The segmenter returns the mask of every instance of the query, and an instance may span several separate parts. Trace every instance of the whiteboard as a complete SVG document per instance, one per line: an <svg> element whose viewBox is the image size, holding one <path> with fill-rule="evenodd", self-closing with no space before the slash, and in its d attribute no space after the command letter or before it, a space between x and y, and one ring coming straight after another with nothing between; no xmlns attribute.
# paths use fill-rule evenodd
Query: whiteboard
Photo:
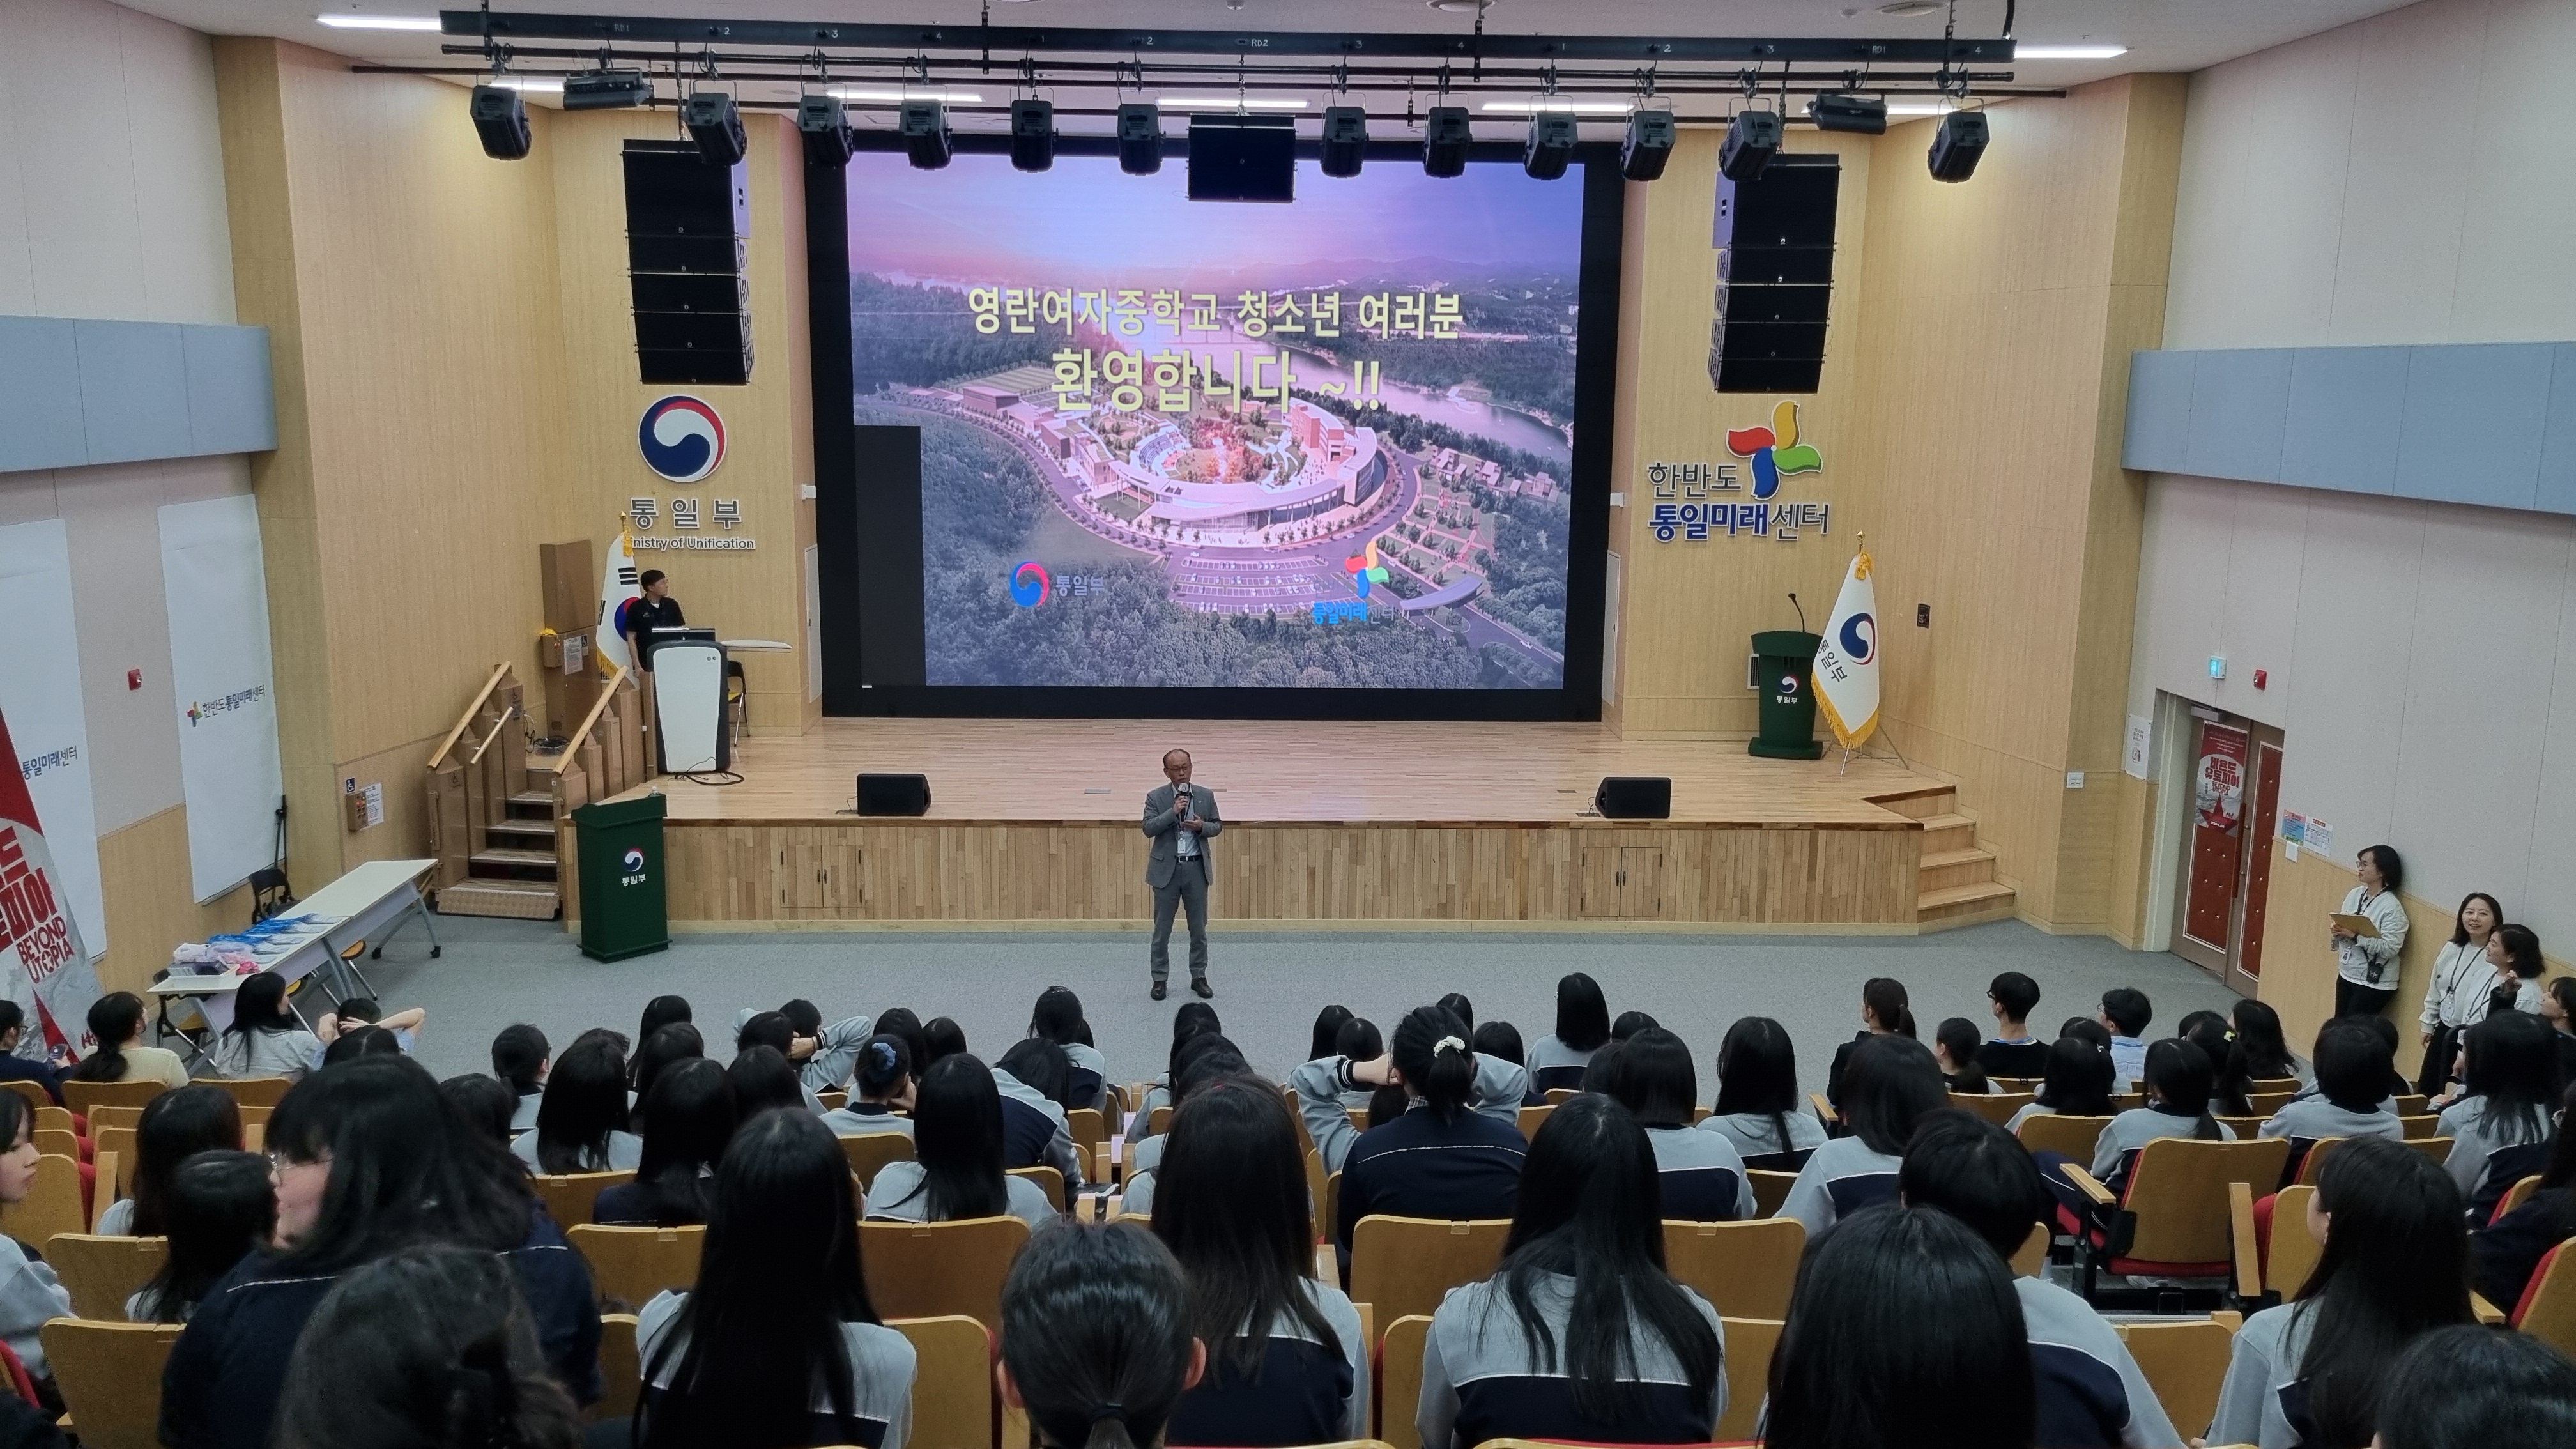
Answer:
<svg viewBox="0 0 2576 1449"><path fill-rule="evenodd" d="M66 899L84 949L93 959L107 950L90 754L80 676L66 527L58 518L0 528L0 638L0 716L4 718L51 854L52 871Z"/></svg>
<svg viewBox="0 0 2576 1449"><path fill-rule="evenodd" d="M194 898L203 903L232 889L275 856L275 816L283 789L262 549L255 500L245 495L163 506L158 513Z"/></svg>

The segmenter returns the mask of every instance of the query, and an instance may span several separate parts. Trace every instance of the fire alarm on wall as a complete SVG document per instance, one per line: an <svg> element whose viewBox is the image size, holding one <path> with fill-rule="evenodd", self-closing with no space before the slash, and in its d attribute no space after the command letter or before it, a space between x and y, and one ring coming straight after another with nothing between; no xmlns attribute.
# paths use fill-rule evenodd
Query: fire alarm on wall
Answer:
<svg viewBox="0 0 2576 1449"><path fill-rule="evenodd" d="M127 670L126 681L129 691L139 690L142 686L142 673L139 667Z"/></svg>
<svg viewBox="0 0 2576 1449"><path fill-rule="evenodd" d="M2267 689L2268 679L2268 671L2263 669L2257 669L2254 673L2252 681L2253 687L2258 691Z"/></svg>

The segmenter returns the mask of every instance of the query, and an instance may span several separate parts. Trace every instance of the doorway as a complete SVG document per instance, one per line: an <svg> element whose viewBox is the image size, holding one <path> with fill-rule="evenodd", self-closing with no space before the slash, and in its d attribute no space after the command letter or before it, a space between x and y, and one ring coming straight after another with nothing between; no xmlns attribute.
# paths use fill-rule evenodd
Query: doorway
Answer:
<svg viewBox="0 0 2576 1449"><path fill-rule="evenodd" d="M2193 734L2188 777L2180 783L2190 794L2190 815L2184 834L2171 949L2245 995L2255 994L2262 970L2273 824L2277 817L2284 740L2278 729L2196 705L2189 711Z"/></svg>

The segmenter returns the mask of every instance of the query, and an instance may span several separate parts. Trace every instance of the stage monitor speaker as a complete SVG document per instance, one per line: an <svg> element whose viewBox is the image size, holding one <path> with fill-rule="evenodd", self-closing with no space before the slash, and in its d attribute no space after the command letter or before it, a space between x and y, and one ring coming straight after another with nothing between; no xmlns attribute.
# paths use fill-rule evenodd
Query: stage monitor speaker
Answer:
<svg viewBox="0 0 2576 1449"><path fill-rule="evenodd" d="M1782 154L1755 179L1719 181L1714 241L1720 252L1708 369L1712 386L1719 392L1814 392L1819 384L1829 317L1839 178L1839 162L1831 155Z"/></svg>
<svg viewBox="0 0 2576 1449"><path fill-rule="evenodd" d="M1296 132L1292 116L1219 114L1193 116L1189 128L1187 196L1192 201L1294 202Z"/></svg>
<svg viewBox="0 0 2576 1449"><path fill-rule="evenodd" d="M926 814L931 802L931 792L926 774L862 773L856 777L856 814L863 816L920 816Z"/></svg>
<svg viewBox="0 0 2576 1449"><path fill-rule="evenodd" d="M1669 819L1671 812L1671 781L1669 777L1612 777L1603 777L1596 791L1593 807L1606 819Z"/></svg>
<svg viewBox="0 0 2576 1449"><path fill-rule="evenodd" d="M754 358L745 271L748 202L746 166L710 164L695 142L628 140L623 153L630 280L640 381L647 383L742 384L750 379Z"/></svg>

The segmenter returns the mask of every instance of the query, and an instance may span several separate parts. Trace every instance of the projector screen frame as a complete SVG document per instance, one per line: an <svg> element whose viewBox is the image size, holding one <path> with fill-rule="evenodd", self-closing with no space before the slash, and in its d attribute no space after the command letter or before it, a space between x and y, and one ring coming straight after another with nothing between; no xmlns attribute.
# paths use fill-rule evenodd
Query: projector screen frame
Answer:
<svg viewBox="0 0 2576 1449"><path fill-rule="evenodd" d="M918 440L917 428L855 425L846 172L808 161L804 174L809 343L813 401L814 513L822 715L828 716L1599 721L1601 717L1604 626L1625 191L1616 142L1582 142L1561 185L1578 188L1581 217L1563 684L1553 689L1423 689L1125 686L962 686L925 683L920 467L917 440L906 461L900 434ZM1372 141L1365 155L1369 166L1420 166L1419 143ZM1116 156L1115 138L1059 136L1057 156ZM1476 142L1469 163L1520 165L1520 142ZM958 133L954 149L963 154L1008 154L1007 136ZM901 151L903 142L890 131L866 131L853 138L858 152ZM1299 139L1300 166L1319 163L1319 142ZM1186 140L1165 139L1165 160L1186 159Z"/></svg>

